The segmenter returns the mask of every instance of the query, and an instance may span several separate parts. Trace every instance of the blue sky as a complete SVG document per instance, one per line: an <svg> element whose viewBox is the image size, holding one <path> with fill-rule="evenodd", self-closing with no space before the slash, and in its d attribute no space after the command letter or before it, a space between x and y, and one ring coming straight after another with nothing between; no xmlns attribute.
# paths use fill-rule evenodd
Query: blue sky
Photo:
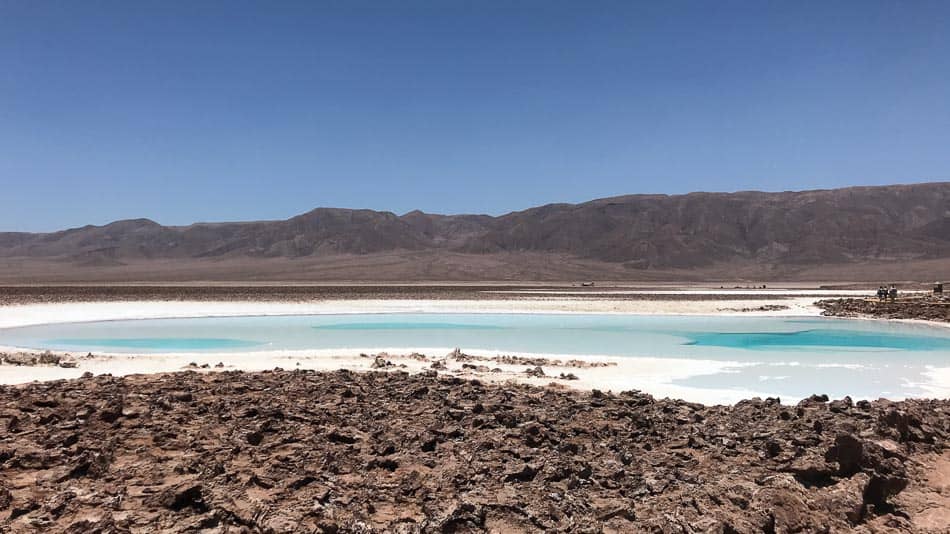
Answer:
<svg viewBox="0 0 950 534"><path fill-rule="evenodd" d="M502 213L550 202L574 202L625 193L793 189L950 180L950 2L902 1L492 2L342 2L68 1L0 0L0 230L42 231L144 216L164 223L285 218L319 206L362 207L395 211Z"/></svg>

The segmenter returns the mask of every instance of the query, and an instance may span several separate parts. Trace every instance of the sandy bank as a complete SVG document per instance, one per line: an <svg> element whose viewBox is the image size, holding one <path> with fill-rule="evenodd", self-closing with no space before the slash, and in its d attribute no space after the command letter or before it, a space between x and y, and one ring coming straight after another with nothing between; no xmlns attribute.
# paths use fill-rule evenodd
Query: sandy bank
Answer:
<svg viewBox="0 0 950 534"><path fill-rule="evenodd" d="M219 301L215 302L169 301L69 302L0 306L0 328L68 322L191 317L332 314L363 313L584 313L728 315L817 316L820 310L813 306L814 297L797 297L781 300L748 298L728 301L706 300L628 300L552 297L516 300L468 299L455 300L344 299L303 302L281 302ZM777 305L788 308L768 311L742 311Z"/></svg>
<svg viewBox="0 0 950 534"><path fill-rule="evenodd" d="M543 364L544 377L526 375L527 370L539 366L536 362L516 364L499 363L490 359L500 356L497 352L466 350L466 354L479 358L473 361L445 358L453 349L445 347L419 347L414 349L394 348L382 351L366 348L324 350L215 353L176 353L162 354L98 353L90 357L78 355L76 368L65 368L54 366L22 366L0 365L0 384L14 384L27 382L77 378L88 372L94 375L109 374L117 376L174 372L189 369L213 371L226 370L261 371L278 368L328 371L342 369L357 371L373 370L377 353L392 364L392 368L417 373L431 369L434 362L444 362L444 373L496 383L508 381L538 385L557 384L583 390L599 389L612 391L637 390L647 391L658 397L678 398L706 404L731 404L746 398L768 396L766 392L743 389L719 389L686 387L672 382L700 375L720 373L741 363L706 360L672 360L664 358L644 358L539 354L517 354L528 360L576 360L593 363L602 362L610 366L579 368L575 366ZM575 375L575 380L564 380L557 378L562 373Z"/></svg>

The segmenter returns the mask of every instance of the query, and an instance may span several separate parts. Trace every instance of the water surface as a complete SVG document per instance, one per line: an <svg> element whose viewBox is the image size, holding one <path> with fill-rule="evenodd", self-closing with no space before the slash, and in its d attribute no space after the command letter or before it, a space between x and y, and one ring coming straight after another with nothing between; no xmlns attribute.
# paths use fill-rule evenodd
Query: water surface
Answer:
<svg viewBox="0 0 950 534"><path fill-rule="evenodd" d="M764 391L787 396L805 396L814 392L865 397L901 397L927 394L928 370L937 367L950 367L950 329L900 323L840 319L721 316L656 316L569 314L357 314L339 315L243 317L115 321L34 326L0 330L0 345L71 351L146 353L203 352L216 353L260 351L265 350L458 348L505 353L517 353L665 358L678 369L690 369L692 359L730 362L715 374L697 374L676 382L691 387Z"/></svg>

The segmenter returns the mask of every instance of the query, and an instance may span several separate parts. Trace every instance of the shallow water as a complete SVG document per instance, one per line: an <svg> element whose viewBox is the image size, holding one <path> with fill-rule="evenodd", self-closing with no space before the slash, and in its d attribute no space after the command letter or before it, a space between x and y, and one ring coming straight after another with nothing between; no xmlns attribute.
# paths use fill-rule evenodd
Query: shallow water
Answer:
<svg viewBox="0 0 950 534"><path fill-rule="evenodd" d="M690 360L729 361L714 374L696 374L674 382L691 387L762 391L789 396L802 396L815 392L863 397L934 395L922 386L930 385L930 368L950 366L950 329L900 323L820 318L799 319L771 317L524 314L355 314L347 315L278 316L141 320L43 325L0 330L0 345L73 351L149 353L190 352L246 352L268 350L347 349L449 347L505 353L518 353L670 358L670 365L689 370Z"/></svg>

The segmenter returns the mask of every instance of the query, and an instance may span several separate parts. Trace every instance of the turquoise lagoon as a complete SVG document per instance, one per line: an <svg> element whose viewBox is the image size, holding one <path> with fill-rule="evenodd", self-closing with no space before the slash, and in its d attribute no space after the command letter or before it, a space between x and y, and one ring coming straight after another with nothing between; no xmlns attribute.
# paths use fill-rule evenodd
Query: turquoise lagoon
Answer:
<svg viewBox="0 0 950 534"><path fill-rule="evenodd" d="M690 366L690 359L729 362L718 373L692 376L675 382L689 387L762 391L796 398L817 392L858 397L934 396L927 388L932 368L950 367L950 329L915 324L822 318L560 314L350 314L338 315L228 317L115 321L43 325L0 330L0 345L81 352L148 353L200 352L217 353L285 350L462 348L496 353L618 356L664 358L673 366Z"/></svg>

